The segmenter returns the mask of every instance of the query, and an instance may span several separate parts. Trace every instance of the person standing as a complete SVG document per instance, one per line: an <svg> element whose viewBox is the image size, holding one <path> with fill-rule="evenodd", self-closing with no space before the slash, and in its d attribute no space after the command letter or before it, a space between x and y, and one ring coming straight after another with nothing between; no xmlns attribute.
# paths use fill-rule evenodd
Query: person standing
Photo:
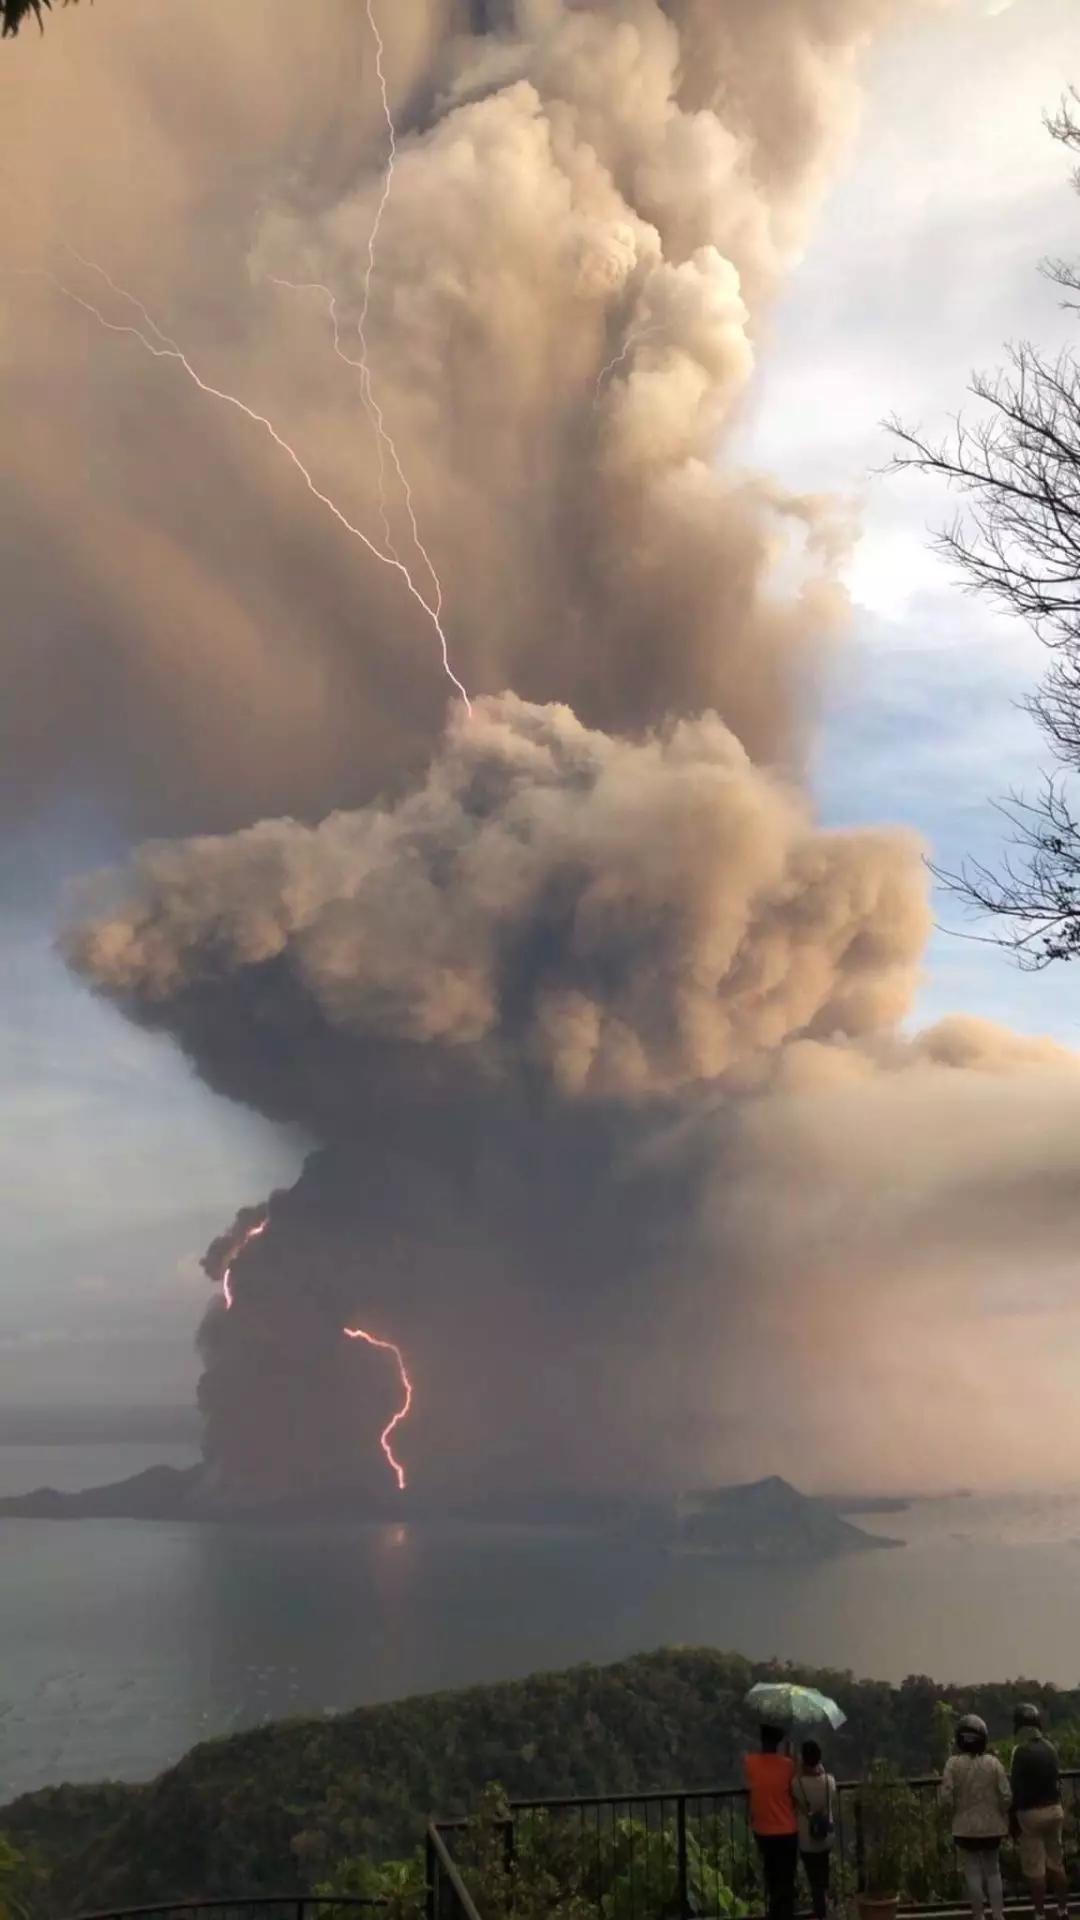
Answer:
<svg viewBox="0 0 1080 1920"><path fill-rule="evenodd" d="M1030 1890L1036 1920L1043 1920L1048 1885L1053 1891L1058 1914L1064 1919L1068 1911L1068 1885L1065 1871L1062 1840L1064 1823L1058 1756L1054 1747L1043 1735L1039 1708L1027 1702L1014 1709L1014 1728L1018 1736L1011 1767L1012 1806L1021 1870Z"/></svg>
<svg viewBox="0 0 1080 1920"><path fill-rule="evenodd" d="M795 1806L792 1795L795 1770L782 1729L762 1724L759 1730L760 1751L744 1756L744 1771L749 1797L749 1820L761 1857L765 1889L768 1920L793 1920L799 1842Z"/></svg>
<svg viewBox="0 0 1080 1920"><path fill-rule="evenodd" d="M814 1920L826 1920L829 1899L830 1857L835 1835L836 1781L824 1766L821 1747L816 1740L808 1739L802 1744L800 1765L794 1779L792 1792L796 1812L799 1850L810 1891Z"/></svg>
<svg viewBox="0 0 1080 1920"><path fill-rule="evenodd" d="M1004 1905L999 1848L1009 1829L1010 1782L999 1759L988 1751L988 1732L984 1721L970 1713L958 1721L955 1738L956 1752L947 1760L939 1791L941 1803L951 1815L952 1835L961 1859L973 1920L983 1920L987 1897L994 1920L1003 1920Z"/></svg>

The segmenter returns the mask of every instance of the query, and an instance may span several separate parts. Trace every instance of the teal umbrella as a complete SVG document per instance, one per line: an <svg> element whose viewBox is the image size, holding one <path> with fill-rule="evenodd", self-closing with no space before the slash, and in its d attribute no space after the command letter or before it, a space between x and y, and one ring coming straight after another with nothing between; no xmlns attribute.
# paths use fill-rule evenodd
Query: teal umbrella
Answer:
<svg viewBox="0 0 1080 1920"><path fill-rule="evenodd" d="M826 1725L835 1731L845 1724L846 1716L835 1702L816 1689L789 1682L761 1682L753 1686L745 1698L745 1704L763 1724L789 1728L805 1728Z"/></svg>

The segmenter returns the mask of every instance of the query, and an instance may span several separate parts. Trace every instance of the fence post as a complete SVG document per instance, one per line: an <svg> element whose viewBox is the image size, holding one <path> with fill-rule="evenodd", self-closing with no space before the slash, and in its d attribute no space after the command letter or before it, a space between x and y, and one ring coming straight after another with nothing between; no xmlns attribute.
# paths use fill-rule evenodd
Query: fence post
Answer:
<svg viewBox="0 0 1080 1920"><path fill-rule="evenodd" d="M677 1886L680 1920L690 1920L690 1912L686 1810L686 1796L680 1793L676 1801Z"/></svg>
<svg viewBox="0 0 1080 1920"><path fill-rule="evenodd" d="M860 1795L856 1794L854 1800L855 1857L856 1861L856 1890L860 1893L865 1892L865 1842L863 1808Z"/></svg>
<svg viewBox="0 0 1080 1920"><path fill-rule="evenodd" d="M438 1905L436 1879L438 1866L430 1822L425 1835L425 1900L426 1920L437 1920Z"/></svg>

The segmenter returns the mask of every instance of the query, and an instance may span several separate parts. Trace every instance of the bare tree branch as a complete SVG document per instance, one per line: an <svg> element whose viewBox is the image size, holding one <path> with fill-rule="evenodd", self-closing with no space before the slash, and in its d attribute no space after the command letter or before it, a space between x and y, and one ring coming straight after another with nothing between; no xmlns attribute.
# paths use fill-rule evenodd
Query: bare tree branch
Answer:
<svg viewBox="0 0 1080 1920"><path fill-rule="evenodd" d="M44 28L43 11L50 11L54 0L0 0L0 37L14 36L23 22L31 15L35 18L40 30ZM61 5L75 4L78 0L60 0Z"/></svg>
<svg viewBox="0 0 1080 1920"><path fill-rule="evenodd" d="M1015 794L1000 807L1013 832L1000 871L969 861L957 873L933 868L938 881L974 913L1000 923L993 940L1012 949L1021 966L1038 968L1057 960L1080 959L1080 819L1070 799L1070 777L1080 773L1080 364L1071 350L1049 360L1028 342L1008 347L1005 367L994 375L973 375L968 390L980 409L973 422L956 415L950 435L937 444L893 418L886 423L897 446L889 468L936 474L966 497L964 505L934 543L954 564L965 587L1026 621L1051 651L1051 663L1039 689L1025 703L1047 741L1055 764L1034 801ZM1080 92L1072 87L1045 123L1051 136L1073 153L1080 153ZM1080 296L1080 261L1051 260L1041 270L1065 291ZM1080 297L1062 303L1080 311ZM1072 180L1080 192L1080 166Z"/></svg>

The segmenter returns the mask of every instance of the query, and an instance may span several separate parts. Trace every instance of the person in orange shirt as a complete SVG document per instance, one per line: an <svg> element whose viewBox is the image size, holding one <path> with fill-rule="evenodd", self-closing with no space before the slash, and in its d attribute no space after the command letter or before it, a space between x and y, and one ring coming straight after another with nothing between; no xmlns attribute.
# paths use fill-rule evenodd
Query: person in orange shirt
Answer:
<svg viewBox="0 0 1080 1920"><path fill-rule="evenodd" d="M749 1821L761 1855L767 1906L768 1920L793 1920L798 1852L798 1828L793 1793L795 1769L782 1729L762 1724L759 1731L760 1751L744 1756L744 1771L749 1797Z"/></svg>

